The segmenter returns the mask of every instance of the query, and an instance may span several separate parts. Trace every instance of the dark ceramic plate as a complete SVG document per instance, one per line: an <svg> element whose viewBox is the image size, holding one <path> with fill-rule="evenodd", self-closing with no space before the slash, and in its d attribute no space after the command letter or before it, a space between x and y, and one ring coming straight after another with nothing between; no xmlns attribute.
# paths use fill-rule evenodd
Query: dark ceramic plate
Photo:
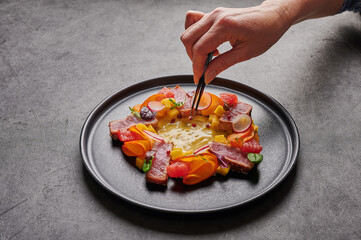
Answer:
<svg viewBox="0 0 361 240"><path fill-rule="evenodd" d="M231 173L225 177L217 175L195 186L184 186L180 180L170 179L166 188L147 183L144 178L145 175L136 168L134 159L125 157L122 152L119 143L113 142L109 135L108 123L113 120L121 119L130 114L129 107L142 102L149 96L157 92L164 86L172 87L178 84L188 92L195 89L191 75L164 77L145 81L134 85L113 94L98 105L90 114L84 124L80 139L80 150L85 166L93 177L106 189L115 195L132 203L143 207L166 212L191 213L213 212L231 208L245 204L262 196L277 186L288 174L295 164L299 149L299 137L297 127L288 112L277 102L269 96L250 87L234 81L218 78L206 87L206 91L216 94L223 92L228 92L236 94L239 100L253 105L252 116L255 122L259 127L260 141L263 146L263 152L264 160L247 175L236 173Z"/></svg>

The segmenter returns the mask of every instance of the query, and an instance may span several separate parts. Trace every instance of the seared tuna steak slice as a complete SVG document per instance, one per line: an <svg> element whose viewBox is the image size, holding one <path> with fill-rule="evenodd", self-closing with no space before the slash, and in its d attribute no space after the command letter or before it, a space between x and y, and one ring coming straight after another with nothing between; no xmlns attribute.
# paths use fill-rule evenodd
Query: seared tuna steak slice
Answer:
<svg viewBox="0 0 361 240"><path fill-rule="evenodd" d="M125 129L129 129L130 127L135 125L139 123L142 123L146 125L152 125L153 127L157 126L158 122L155 118L151 120L147 121L138 118L132 115L130 115L126 117L126 118L118 120L112 121L109 123L110 135L114 140L118 140L118 134L117 136L118 130Z"/></svg>
<svg viewBox="0 0 361 240"><path fill-rule="evenodd" d="M216 153L216 154L224 157L228 162L231 166L231 170L241 172L247 174L254 167L254 163L250 162L247 157L247 154L242 152L240 149L224 144L216 142L211 142L209 151L212 152Z"/></svg>
<svg viewBox="0 0 361 240"><path fill-rule="evenodd" d="M239 101L236 105L222 115L220 119L219 129L231 133L233 129L232 128L232 121L240 114L246 114L251 115L252 107L251 105Z"/></svg>
<svg viewBox="0 0 361 240"><path fill-rule="evenodd" d="M183 102L184 104L180 107L178 107L179 110L182 117L186 118L189 117L191 109L192 100L192 96L191 96L187 93L178 85L177 86L172 89L172 90L174 94L174 98L176 101L177 102Z"/></svg>
<svg viewBox="0 0 361 240"><path fill-rule="evenodd" d="M168 178L167 169L166 169L169 164L170 158L170 152L173 148L173 144L172 143L160 142L155 142L152 148L152 151L155 151L154 157L152 161L151 168L146 174L146 177L145 177L147 181L152 183L164 185L167 185Z"/></svg>

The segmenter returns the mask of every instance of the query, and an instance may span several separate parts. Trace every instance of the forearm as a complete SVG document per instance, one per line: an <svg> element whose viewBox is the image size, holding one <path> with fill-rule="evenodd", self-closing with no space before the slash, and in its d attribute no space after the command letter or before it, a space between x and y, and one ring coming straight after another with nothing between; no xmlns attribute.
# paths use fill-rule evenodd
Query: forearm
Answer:
<svg viewBox="0 0 361 240"><path fill-rule="evenodd" d="M260 5L267 7L274 7L281 17L286 21L288 25L292 25L307 19L318 18L333 15L337 13L341 8L344 0L266 0Z"/></svg>

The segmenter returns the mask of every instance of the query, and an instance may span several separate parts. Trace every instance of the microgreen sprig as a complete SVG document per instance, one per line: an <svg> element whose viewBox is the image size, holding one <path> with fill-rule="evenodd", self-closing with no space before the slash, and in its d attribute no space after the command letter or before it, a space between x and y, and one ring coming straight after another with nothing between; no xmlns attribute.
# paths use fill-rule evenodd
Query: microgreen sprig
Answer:
<svg viewBox="0 0 361 240"><path fill-rule="evenodd" d="M132 115L141 120L141 118L140 113L133 109L134 108L129 107L130 110Z"/></svg>
<svg viewBox="0 0 361 240"><path fill-rule="evenodd" d="M173 108L172 106L171 109L175 109L174 108L183 106L186 100L185 98L184 102L176 102L171 98L169 98L169 101L174 104Z"/></svg>

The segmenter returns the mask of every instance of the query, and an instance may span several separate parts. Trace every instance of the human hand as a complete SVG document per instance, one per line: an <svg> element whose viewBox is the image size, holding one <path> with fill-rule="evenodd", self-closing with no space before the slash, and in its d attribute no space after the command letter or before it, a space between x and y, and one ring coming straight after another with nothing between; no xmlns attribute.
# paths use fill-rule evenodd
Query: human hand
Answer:
<svg viewBox="0 0 361 240"><path fill-rule="evenodd" d="M193 62L194 82L197 84L204 70L204 66L208 53L214 51L217 56L209 64L205 73L205 82L208 84L221 72L235 64L255 57L265 52L274 44L275 44L291 25L287 20L287 17L279 6L266 5L261 4L260 6L248 8L218 8L207 14L201 12L189 11L186 16L185 25L186 29L181 38L189 57ZM229 42L232 48L227 52L220 54L217 49L223 42Z"/></svg>

